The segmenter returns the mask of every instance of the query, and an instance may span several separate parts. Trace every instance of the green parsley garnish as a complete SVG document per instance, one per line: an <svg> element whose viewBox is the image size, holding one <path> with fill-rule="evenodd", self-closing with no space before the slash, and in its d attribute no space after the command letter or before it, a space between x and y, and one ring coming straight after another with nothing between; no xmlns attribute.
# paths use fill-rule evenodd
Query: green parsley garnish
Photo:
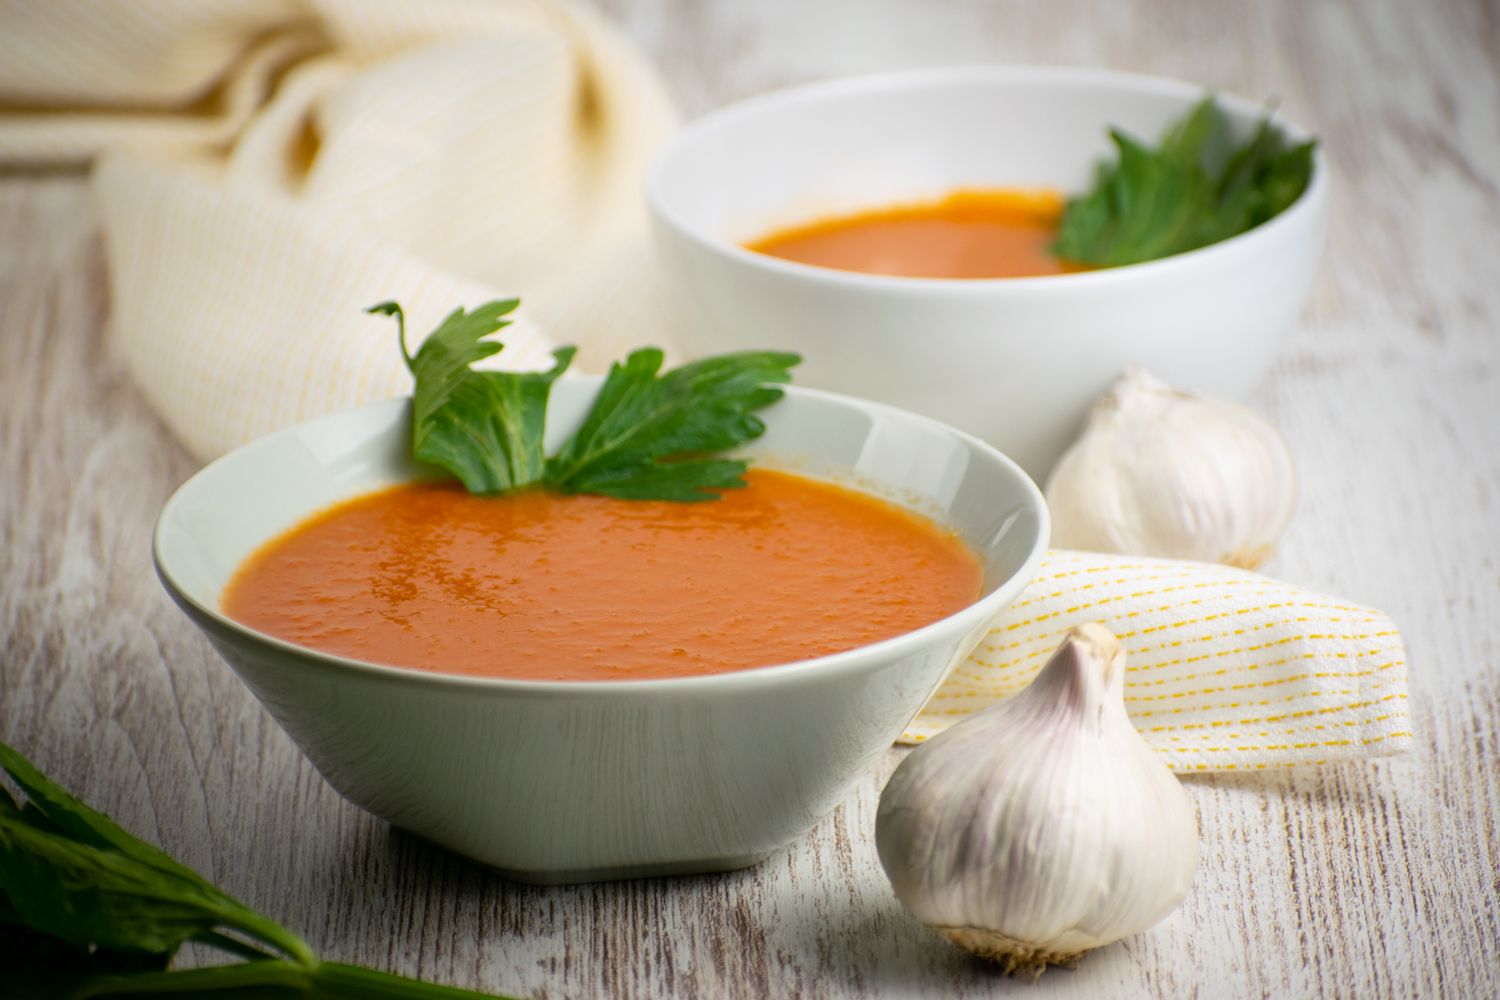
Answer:
<svg viewBox="0 0 1500 1000"><path fill-rule="evenodd" d="M0 765L27 797L23 806L0 784L0 993L18 1000L80 1000L84 998L136 996L322 998L376 997L391 1000L483 1000L483 994L410 980L367 969L320 960L301 937L240 903L154 846L141 841L61 789L12 748L0 742ZM181 945L190 941L211 947L243 961L172 971L168 969Z"/></svg>
<svg viewBox="0 0 1500 1000"><path fill-rule="evenodd" d="M396 316L403 355L414 377L412 443L414 458L450 471L474 494L498 494L531 487L625 498L691 502L718 499L719 491L743 486L747 461L713 456L762 435L766 425L753 413L779 399L799 355L779 352L739 352L710 357L661 373L663 353L657 348L640 348L612 366L582 424L554 455L546 458L543 445L548 397L553 383L568 367L576 350L568 346L553 352L554 365L545 372L474 371L470 365L503 349L499 342L482 339L510 323L504 317L517 307L518 299L488 302L470 311L455 309L424 341L413 356L405 347L404 313L395 302L380 303L367 311Z"/></svg>
<svg viewBox="0 0 1500 1000"><path fill-rule="evenodd" d="M1210 95L1167 131L1155 150L1116 128L1109 133L1120 154L1117 163L1100 165L1094 190L1067 202L1053 251L1065 260L1087 265L1112 266L1154 260L1215 243L1258 226L1286 209L1304 192L1312 174L1315 139L1294 145L1266 117L1250 141L1236 148L1230 139L1228 122Z"/></svg>

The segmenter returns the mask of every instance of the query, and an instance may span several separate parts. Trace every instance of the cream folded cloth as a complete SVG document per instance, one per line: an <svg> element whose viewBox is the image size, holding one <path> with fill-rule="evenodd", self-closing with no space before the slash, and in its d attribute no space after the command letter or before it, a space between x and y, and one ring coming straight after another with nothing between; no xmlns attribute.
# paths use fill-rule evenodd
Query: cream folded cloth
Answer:
<svg viewBox="0 0 1500 1000"><path fill-rule="evenodd" d="M1259 769L1399 753L1412 745L1404 648L1395 625L1383 614L1243 570L1210 564L1051 550L1036 577L965 661L958 666L903 734L902 742L921 742L969 714L1019 691L1032 679L1071 627L1086 622L1102 622L1122 640L1128 655L1124 697L1132 721L1173 770L1184 772Z"/></svg>
<svg viewBox="0 0 1500 1000"><path fill-rule="evenodd" d="M577 343L580 369L599 368L631 346L672 343L663 322L641 191L645 166L675 125L675 113L651 67L594 13L558 0L152 0L0 0L0 164L81 165L99 155L93 181L104 232L111 292L111 341L155 410L194 454L203 459L299 419L410 391L389 319L362 315L363 307L394 297L406 306L413 345L451 308L515 294L528 321L504 331L500 367L538 367L557 343Z"/></svg>

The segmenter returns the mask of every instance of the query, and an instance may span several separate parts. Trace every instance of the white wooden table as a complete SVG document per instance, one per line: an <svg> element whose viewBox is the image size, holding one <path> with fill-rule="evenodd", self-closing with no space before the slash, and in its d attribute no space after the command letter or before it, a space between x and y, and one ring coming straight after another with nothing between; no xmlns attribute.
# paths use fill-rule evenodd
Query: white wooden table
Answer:
<svg viewBox="0 0 1500 1000"><path fill-rule="evenodd" d="M1500 994L1500 296L1500 8L1494 0L1232 3L1053 2L848 3L612 0L609 6L664 69L690 113L770 87L833 74L964 61L1097 64L1193 79L1250 96L1278 95L1287 113L1322 134L1336 177L1330 246L1306 322L1253 403L1284 429L1300 462L1304 499L1273 574L1387 610L1407 635L1419 748L1405 758L1292 773L1189 781L1201 815L1203 858L1192 895L1160 926L1028 987L1002 978L946 946L899 910L879 869L871 839L876 796L900 751L810 835L757 868L729 875L544 889L516 886L382 825L337 797L166 598L149 567L149 532L160 503L194 468L104 351L100 331L108 310L97 232L82 178L28 175L0 180L0 735L98 806L306 936L324 955L472 987L537 997L1030 995L1475 996Z"/></svg>

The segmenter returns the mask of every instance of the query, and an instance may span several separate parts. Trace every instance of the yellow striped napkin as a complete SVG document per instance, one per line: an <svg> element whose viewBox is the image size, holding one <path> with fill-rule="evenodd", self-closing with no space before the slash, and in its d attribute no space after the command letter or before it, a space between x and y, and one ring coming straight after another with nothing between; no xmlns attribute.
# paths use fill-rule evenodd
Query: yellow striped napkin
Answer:
<svg viewBox="0 0 1500 1000"><path fill-rule="evenodd" d="M1247 571L1209 564L1052 550L1034 580L963 663L954 670L902 736L902 742L921 742L971 713L1019 691L1028 684L1070 628L1084 622L1102 622L1120 637L1127 651L1125 702L1134 724L1176 772L1260 769L1397 753L1412 746L1405 655L1399 632L1385 615Z"/></svg>
<svg viewBox="0 0 1500 1000"><path fill-rule="evenodd" d="M454 306L524 292L523 322L506 331L501 367L534 368L556 342L580 345L579 368L600 367L629 346L670 343L654 270L641 189L647 163L675 126L675 113L650 65L593 11L561 0L49 0L0 0L0 165L83 164L100 155L94 174L111 282L111 341L152 405L189 449L203 459L299 419L410 391L389 320L362 315L363 307L394 297L406 305L414 342Z"/></svg>

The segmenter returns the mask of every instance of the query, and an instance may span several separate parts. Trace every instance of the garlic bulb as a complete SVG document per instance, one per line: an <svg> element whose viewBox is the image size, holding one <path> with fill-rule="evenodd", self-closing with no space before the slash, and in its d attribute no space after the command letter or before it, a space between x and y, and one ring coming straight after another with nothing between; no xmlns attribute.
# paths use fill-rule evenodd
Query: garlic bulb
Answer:
<svg viewBox="0 0 1500 1000"><path fill-rule="evenodd" d="M1141 370L1131 370L1095 404L1084 431L1053 471L1045 491L1053 522L1052 544L1061 548L1218 562L1253 569L1268 559L1293 512L1296 484L1290 455L1283 439L1269 424L1245 408L1180 392Z"/></svg>
<svg viewBox="0 0 1500 1000"><path fill-rule="evenodd" d="M900 901L916 916L964 948L1003 964L1007 972L1037 975L1043 968L1146 929L1167 913L1188 893L1197 859L1196 814L1181 785L1130 724L1123 702L1124 653L1118 639L1100 624L1074 628L1027 690L972 716L913 750L897 769L880 797L876 828L878 855Z"/></svg>

